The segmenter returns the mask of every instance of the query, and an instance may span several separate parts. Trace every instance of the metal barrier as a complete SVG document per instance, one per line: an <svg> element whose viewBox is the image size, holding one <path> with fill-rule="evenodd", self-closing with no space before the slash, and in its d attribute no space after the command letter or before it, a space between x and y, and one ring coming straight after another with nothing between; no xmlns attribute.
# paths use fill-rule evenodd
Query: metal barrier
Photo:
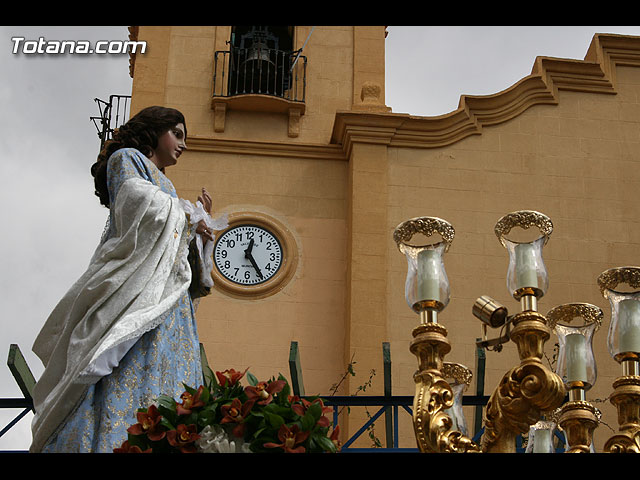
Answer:
<svg viewBox="0 0 640 480"><path fill-rule="evenodd" d="M307 60L305 56L300 55L301 51L285 51L267 48L233 48L227 51L214 51L213 97L227 97L250 94L268 95L278 97L297 102L304 102L306 91L306 70Z"/></svg>
<svg viewBox="0 0 640 480"><path fill-rule="evenodd" d="M100 139L100 149L101 151L106 141L112 138L113 131L128 120L130 113L130 102L131 96L127 95L111 95L108 102L97 98L94 99L98 106L100 116L89 117L94 124L98 132L98 136Z"/></svg>
<svg viewBox="0 0 640 480"><path fill-rule="evenodd" d="M374 414L342 445L341 453L372 452L382 453L405 452L418 452L418 448L399 448L399 417L401 410L412 416L413 396L391 396L391 364L389 344L384 342L383 349L384 395L378 396L321 396L325 405L333 407L333 425L339 425L340 407L378 407ZM0 438L33 409L32 392L36 382L17 344L11 344L7 363L24 397L0 399L0 408L18 408L22 410L10 423L0 430ZM478 351L478 373L477 386L477 395L465 395L462 400L463 406L475 406L476 419L472 441L479 442L484 430L477 420L490 398L481 392L484 381L484 353ZM379 448L359 448L351 445L384 414L385 416L385 432L386 446ZM305 395L298 343L294 341L290 344L289 366L293 393L301 397ZM517 452L524 452L522 437L517 437ZM556 430L555 435L558 439L560 445L564 445L564 435ZM204 365L208 365L204 351L201 344L201 358ZM557 448L556 452L563 452L565 448Z"/></svg>

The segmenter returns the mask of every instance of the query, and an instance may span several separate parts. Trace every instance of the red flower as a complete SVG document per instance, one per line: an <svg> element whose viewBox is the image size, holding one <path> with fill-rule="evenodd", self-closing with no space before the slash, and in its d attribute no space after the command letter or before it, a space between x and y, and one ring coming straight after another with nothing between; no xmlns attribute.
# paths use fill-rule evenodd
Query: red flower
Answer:
<svg viewBox="0 0 640 480"><path fill-rule="evenodd" d="M233 430L233 434L237 437L242 437L244 434L245 425L244 420L252 408L255 402L254 400L249 400L243 404L241 402L238 398L234 398L232 403L222 406L221 409L223 417L220 423L237 423Z"/></svg>
<svg viewBox="0 0 640 480"><path fill-rule="evenodd" d="M178 424L175 430L171 430L167 432L167 439L170 445L178 448L183 453L195 453L197 450L193 443L201 437L196 432L196 424L187 425L183 424Z"/></svg>
<svg viewBox="0 0 640 480"><path fill-rule="evenodd" d="M160 422L162 417L155 405L151 405L147 410L147 412L138 412L137 417L138 423L128 428L127 432L133 435L139 435L146 434L151 441L158 441L164 438L166 434L166 432L160 429Z"/></svg>
<svg viewBox="0 0 640 480"><path fill-rule="evenodd" d="M298 426L294 425L290 428L283 424L278 431L278 438L282 443L278 444L271 442L266 442L263 446L267 448L283 448L286 453L305 453L305 448L301 445L309 436L310 432L306 431L300 431Z"/></svg>
<svg viewBox="0 0 640 480"><path fill-rule="evenodd" d="M229 387L233 386L238 383L238 382L244 375L248 369L248 368L243 372L238 372L233 369L229 369L222 372L216 371L215 373L218 379L220 386L225 387Z"/></svg>
<svg viewBox="0 0 640 480"><path fill-rule="evenodd" d="M128 441L125 441L122 445L122 446L114 449L112 453L151 453L153 449L149 448L143 452L140 447L136 446L131 446Z"/></svg>
<svg viewBox="0 0 640 480"><path fill-rule="evenodd" d="M177 411L178 415L187 415L191 413L193 408L201 407L204 406L204 402L201 400L201 396L204 390L204 386L200 386L197 391L195 395L193 395L186 391L181 394L182 403L177 405Z"/></svg>
<svg viewBox="0 0 640 480"><path fill-rule="evenodd" d="M322 415L319 419L317 423L322 427L326 427L330 426L331 422L324 414L329 413L333 411L331 407L324 406L322 399L318 398L311 402L305 399L300 399L301 403L297 403L293 404L291 408L294 412L300 416L304 416L309 407L315 403L320 403Z"/></svg>
<svg viewBox="0 0 640 480"><path fill-rule="evenodd" d="M260 382L255 386L249 386L245 387L245 392L250 400L256 400L259 405L268 405L273 399L273 394L281 392L286 384L285 380L279 380L268 383L264 382Z"/></svg>

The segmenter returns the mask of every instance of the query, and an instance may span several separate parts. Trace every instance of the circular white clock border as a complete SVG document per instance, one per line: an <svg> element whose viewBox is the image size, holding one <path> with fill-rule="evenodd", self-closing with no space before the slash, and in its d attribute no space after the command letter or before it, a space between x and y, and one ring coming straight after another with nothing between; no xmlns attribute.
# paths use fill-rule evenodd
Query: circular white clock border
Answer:
<svg viewBox="0 0 640 480"><path fill-rule="evenodd" d="M216 235L213 254L214 266L212 273L215 288L229 295L241 298L263 298L277 292L283 288L294 274L297 261L297 247L292 234L282 223L270 216L255 211L229 214L229 227ZM250 245L251 237L253 238L252 255L255 265L244 254ZM261 280L254 267L258 267L263 275ZM271 240L271 251L267 250L269 240ZM262 238L258 237L262 233Z"/></svg>

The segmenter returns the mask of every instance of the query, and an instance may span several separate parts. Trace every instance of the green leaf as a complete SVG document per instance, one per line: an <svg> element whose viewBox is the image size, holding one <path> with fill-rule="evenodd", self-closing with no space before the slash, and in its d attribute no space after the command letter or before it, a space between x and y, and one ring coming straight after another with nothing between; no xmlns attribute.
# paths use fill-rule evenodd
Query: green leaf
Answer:
<svg viewBox="0 0 640 480"><path fill-rule="evenodd" d="M279 427L285 423L284 419L279 415L271 413L265 410L264 413L265 418L271 427L278 429Z"/></svg>
<svg viewBox="0 0 640 480"><path fill-rule="evenodd" d="M213 424L215 420L215 411L214 411L207 409L203 409L198 415L197 424L202 427Z"/></svg>
<svg viewBox="0 0 640 480"><path fill-rule="evenodd" d="M312 403L309 407L305 415L311 414L315 420L316 421L319 419L322 414L322 408L319 402L317 403Z"/></svg>
<svg viewBox="0 0 640 480"><path fill-rule="evenodd" d="M161 395L157 400L159 410L161 408L163 408L172 411L176 412L176 402L172 397L165 395Z"/></svg>
<svg viewBox="0 0 640 480"><path fill-rule="evenodd" d="M301 428L302 430L307 431L312 430L316 422L313 418L312 416L305 414L305 416L301 418L300 422L302 427Z"/></svg>
<svg viewBox="0 0 640 480"><path fill-rule="evenodd" d="M217 386L218 384L216 376L213 371L209 366L205 366L203 369L203 375L206 389L209 390L214 386Z"/></svg>
<svg viewBox="0 0 640 480"><path fill-rule="evenodd" d="M170 422L167 418L163 416L160 421L160 424L168 430L174 430L175 428L174 423Z"/></svg>
<svg viewBox="0 0 640 480"><path fill-rule="evenodd" d="M127 439L129 443L130 446L137 446L141 448L141 450L146 450L148 447L148 438L145 434L141 435L133 435L129 434Z"/></svg>
<svg viewBox="0 0 640 480"><path fill-rule="evenodd" d="M318 435L313 437L318 446L324 451L329 451L327 452L335 453L336 451L336 447L335 445L329 438L325 436Z"/></svg>
<svg viewBox="0 0 640 480"><path fill-rule="evenodd" d="M195 394L197 390L184 383L183 382L183 386L186 392L190 393L191 395L195 395Z"/></svg>
<svg viewBox="0 0 640 480"><path fill-rule="evenodd" d="M255 386L259 383L258 379L250 372L247 372L246 375L247 379L250 384L250 385Z"/></svg>

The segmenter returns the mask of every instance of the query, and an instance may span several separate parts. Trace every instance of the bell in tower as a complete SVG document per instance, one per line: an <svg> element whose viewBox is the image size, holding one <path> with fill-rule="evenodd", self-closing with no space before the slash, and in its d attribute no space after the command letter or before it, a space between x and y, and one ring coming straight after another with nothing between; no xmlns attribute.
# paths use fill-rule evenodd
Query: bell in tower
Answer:
<svg viewBox="0 0 640 480"><path fill-rule="evenodd" d="M293 54L292 49L292 36L289 27L255 26L233 26L230 43L231 49L230 68L229 95L257 94L281 96L288 90L290 83L290 67Z"/></svg>

